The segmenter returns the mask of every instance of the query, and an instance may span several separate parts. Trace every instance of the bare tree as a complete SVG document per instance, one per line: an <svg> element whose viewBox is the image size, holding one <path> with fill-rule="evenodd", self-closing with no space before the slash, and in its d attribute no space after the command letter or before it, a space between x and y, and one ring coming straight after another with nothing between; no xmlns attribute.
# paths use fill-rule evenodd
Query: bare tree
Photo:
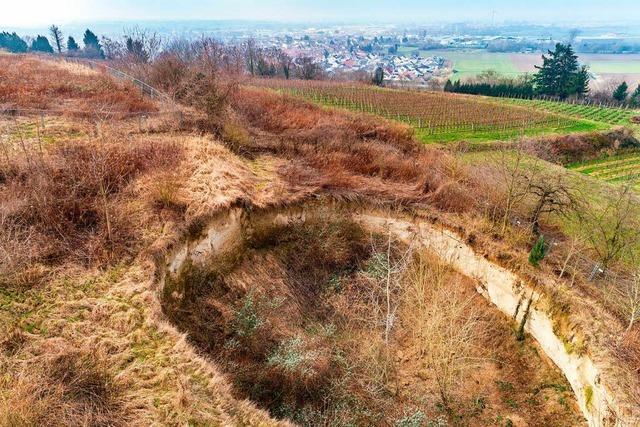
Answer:
<svg viewBox="0 0 640 427"><path fill-rule="evenodd" d="M462 285L452 280L450 269L447 265L427 259L422 255L409 270L405 284L407 289L404 314L404 319L409 329L413 332L414 340L417 344L419 353L426 366L433 374L436 381L437 391L444 407L450 410L454 391L465 373L481 364L485 359L483 350L478 346L486 333L481 311L472 297L464 296Z"/></svg>
<svg viewBox="0 0 640 427"><path fill-rule="evenodd" d="M611 197L607 198L606 203L602 206L592 203L588 206L577 211L581 224L580 228L584 234L584 238L598 258L601 268L605 270L615 263L631 256L635 247L640 243L640 208L635 194L629 186L624 186L618 190L612 190Z"/></svg>
<svg viewBox="0 0 640 427"><path fill-rule="evenodd" d="M288 80L290 77L290 73L292 61L291 57L288 54L281 50L278 50L276 55L281 69L284 77Z"/></svg>
<svg viewBox="0 0 640 427"><path fill-rule="evenodd" d="M640 315L640 269L635 271L630 279L622 283L622 288L619 292L621 293L621 302L628 316L629 322L626 331L630 331L633 327L635 322Z"/></svg>
<svg viewBox="0 0 640 427"><path fill-rule="evenodd" d="M385 247L383 248L373 247L373 255L369 264L368 272L372 282L370 298L374 309L373 314L375 323L381 323L384 327L383 335L385 344L389 344L391 333L396 321L396 313L400 302L397 296L402 287L402 278L411 259L413 249L410 245L402 254L394 254L393 249L391 232L389 229Z"/></svg>
<svg viewBox="0 0 640 427"><path fill-rule="evenodd" d="M125 56L126 51L124 45L119 41L105 36L101 36L101 45L104 52L105 59L111 60L121 58Z"/></svg>
<svg viewBox="0 0 640 427"><path fill-rule="evenodd" d="M537 235L540 233L540 221L542 216L546 214L551 214L566 215L576 204L576 198L574 189L571 186L566 173L547 173L541 174L533 172L527 175L528 181L527 188L528 192L534 199L534 206L529 219L532 226L533 233Z"/></svg>
<svg viewBox="0 0 640 427"><path fill-rule="evenodd" d="M63 36L62 32L58 26L54 25L52 25L49 29L49 31L53 40L55 46L59 54L62 53L63 37Z"/></svg>
<svg viewBox="0 0 640 427"><path fill-rule="evenodd" d="M257 63L257 49L256 42L254 38L250 37L247 41L245 45L245 54L247 66L247 69L252 76L254 76L256 71Z"/></svg>
<svg viewBox="0 0 640 427"><path fill-rule="evenodd" d="M497 151L497 155L495 162L499 180L504 192L504 202L502 219L501 224L501 234L505 233L514 209L518 205L526 198L529 191L528 187L528 183L532 177L527 171L525 165L525 154L521 149L511 150L504 148Z"/></svg>
<svg viewBox="0 0 640 427"><path fill-rule="evenodd" d="M157 33L138 27L134 27L126 30L124 36L126 52L134 61L141 63L147 63L154 60L160 53L162 45L162 41L160 37Z"/></svg>
<svg viewBox="0 0 640 427"><path fill-rule="evenodd" d="M309 57L304 57L299 59L298 69L298 73L301 78L307 80L314 80L319 78L321 71L319 65L314 62L313 58Z"/></svg>

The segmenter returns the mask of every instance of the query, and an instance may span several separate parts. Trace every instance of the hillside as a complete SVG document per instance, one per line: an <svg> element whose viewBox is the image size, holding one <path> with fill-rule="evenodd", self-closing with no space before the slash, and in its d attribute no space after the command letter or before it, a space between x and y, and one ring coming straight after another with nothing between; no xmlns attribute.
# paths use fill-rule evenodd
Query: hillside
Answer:
<svg viewBox="0 0 640 427"><path fill-rule="evenodd" d="M598 277L589 277L602 242L583 238L575 231L577 218L578 190L539 206L537 193L507 183L527 179L527 189L565 173L576 183L592 182L551 162L577 158L562 140L536 137L559 122L555 113L449 96L453 110L437 111L443 97L373 89L332 89L328 99L277 87L322 102L322 106L226 73L199 56L181 66L180 78L167 79L169 64L160 62L129 72L170 93L175 102L146 97L127 80L116 80L102 69L30 56L0 55L0 325L0 425L497 425L633 425L640 417L640 325L628 322L628 307L611 300L633 279L633 257L640 242L630 240L638 221L637 198L600 185L589 192L592 210L619 208L625 244ZM492 154L447 150L422 143L424 134L412 124L441 116L444 138L459 139L461 134L505 131L507 120L524 121L522 133L532 137L522 161L512 146L496 147ZM619 132L593 140L581 135L569 137L586 146L579 161L593 161L607 151L625 157ZM553 247L536 268L528 254L541 233ZM602 129L578 118L562 118L566 131ZM545 148L555 156L544 160L534 154ZM420 114L399 109L421 105ZM487 115L504 121L473 121ZM366 101L349 100L366 91ZM390 111L379 116L384 101Z"/></svg>

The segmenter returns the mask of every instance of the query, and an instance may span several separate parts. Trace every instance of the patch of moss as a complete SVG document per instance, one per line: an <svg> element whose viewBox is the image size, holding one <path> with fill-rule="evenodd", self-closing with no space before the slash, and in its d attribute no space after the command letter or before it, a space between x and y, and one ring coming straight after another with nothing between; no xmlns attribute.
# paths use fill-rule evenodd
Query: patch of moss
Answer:
<svg viewBox="0 0 640 427"><path fill-rule="evenodd" d="M593 393L594 395L593 389L591 386L587 386L584 390L584 396L585 402L587 409L591 410L592 409L593 397Z"/></svg>

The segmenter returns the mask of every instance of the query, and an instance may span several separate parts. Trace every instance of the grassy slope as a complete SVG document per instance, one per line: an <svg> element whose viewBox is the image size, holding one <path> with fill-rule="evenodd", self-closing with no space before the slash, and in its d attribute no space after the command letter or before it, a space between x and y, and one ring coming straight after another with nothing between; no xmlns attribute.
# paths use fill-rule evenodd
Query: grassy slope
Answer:
<svg viewBox="0 0 640 427"><path fill-rule="evenodd" d="M588 205L598 209L603 208L612 195L612 186L617 182L607 182L584 172L580 169L580 165L570 165L568 169L562 167L542 160L529 157L525 163L531 166L535 164L539 168L545 173L552 174L560 174L569 171L569 184L583 196ZM463 154L463 160L472 165L481 165L484 163L496 161L497 155L490 151L481 151L477 152L471 152ZM566 235L570 236L574 236L578 235L580 230L575 229L577 223L573 217L556 217L557 224ZM585 163L585 170L590 170L588 165L597 165L599 161ZM638 157L637 153L628 155Z"/></svg>

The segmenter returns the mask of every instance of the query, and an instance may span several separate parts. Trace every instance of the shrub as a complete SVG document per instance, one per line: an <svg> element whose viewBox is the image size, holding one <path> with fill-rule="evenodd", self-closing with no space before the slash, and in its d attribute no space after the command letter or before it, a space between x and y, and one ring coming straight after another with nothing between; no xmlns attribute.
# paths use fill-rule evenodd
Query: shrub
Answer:
<svg viewBox="0 0 640 427"><path fill-rule="evenodd" d="M545 258L547 251L547 247L544 240L544 236L541 235L536 242L532 248L530 252L528 260L531 265L535 267L539 267L539 263Z"/></svg>
<svg viewBox="0 0 640 427"><path fill-rule="evenodd" d="M13 162L13 170L6 176L0 197L2 204L0 208L0 233L14 238L0 241L5 252L11 250L11 259L2 259L0 263L0 274L11 281L24 272L19 270L25 265L19 259L27 260L33 265L39 262L50 265L70 259L88 264L99 264L110 259L114 254L126 255L136 244L135 231L138 225L129 215L122 214L116 201L132 180L146 172L175 165L181 158L181 149L178 145L147 140L128 144L88 141L58 144L50 152L22 161Z"/></svg>
<svg viewBox="0 0 640 427"><path fill-rule="evenodd" d="M629 129L621 128L609 132L565 135L539 139L526 139L521 143L525 150L538 157L551 162L563 165L591 160L614 153L621 150L640 147L640 142Z"/></svg>
<svg viewBox="0 0 640 427"><path fill-rule="evenodd" d="M295 337L281 342L274 352L268 357L267 362L268 365L279 369L289 374L294 374L300 376L312 376L316 374L314 366L319 354L315 351L306 349L304 345L304 340L300 337Z"/></svg>
<svg viewBox="0 0 640 427"><path fill-rule="evenodd" d="M249 338L265 323L260 317L257 310L253 292L250 292L243 298L241 306L235 313L233 324L233 327L235 334L242 338Z"/></svg>

